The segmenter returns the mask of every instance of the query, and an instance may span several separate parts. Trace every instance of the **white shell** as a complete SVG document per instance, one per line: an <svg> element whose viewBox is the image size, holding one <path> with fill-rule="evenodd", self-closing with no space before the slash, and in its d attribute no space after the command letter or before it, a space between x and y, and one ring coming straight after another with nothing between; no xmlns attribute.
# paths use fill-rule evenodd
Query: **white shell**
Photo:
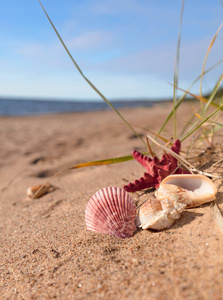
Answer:
<svg viewBox="0 0 223 300"><path fill-rule="evenodd" d="M48 183L40 185L38 185L30 187L27 190L27 196L33 199L35 199L39 198L44 195L54 190L54 187Z"/></svg>
<svg viewBox="0 0 223 300"><path fill-rule="evenodd" d="M162 230L168 228L173 224L175 220L179 218L186 205L181 203L176 203L171 201L167 199L161 201L153 197L144 203L143 203L139 209L138 215L136 219L136 222L137 226L142 228L143 229L148 229Z"/></svg>
<svg viewBox="0 0 223 300"><path fill-rule="evenodd" d="M120 188L116 187L108 187L100 190L93 195L89 201L86 208L85 213L85 220L87 229L121 238L126 238L131 237L135 233L136 229L135 223L136 211L136 206L133 200L129 194L124 190Z"/></svg>
<svg viewBox="0 0 223 300"><path fill-rule="evenodd" d="M206 177L201 175L189 174L179 174L177 175L171 175L165 178L160 185L159 189L155 193L156 197L160 200L167 198L172 201L177 201L185 204L189 207L194 207L198 206L207 202L213 201L217 192L217 188L210 179Z"/></svg>

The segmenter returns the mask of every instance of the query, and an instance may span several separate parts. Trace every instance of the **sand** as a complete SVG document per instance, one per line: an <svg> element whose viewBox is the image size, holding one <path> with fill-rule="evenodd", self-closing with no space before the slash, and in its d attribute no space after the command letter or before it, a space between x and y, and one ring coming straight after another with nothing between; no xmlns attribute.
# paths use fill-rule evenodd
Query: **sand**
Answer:
<svg viewBox="0 0 223 300"><path fill-rule="evenodd" d="M128 182L140 177L143 171L136 160L118 164L86 168L65 172L51 181L56 190L38 199L30 199L25 195L28 187L46 182L55 173L65 168L87 161L130 155L133 149L145 152L145 147L120 120L111 110L102 112L65 114L27 117L0 117L1 150L0 155L0 187L1 191L0 206L0 299L155 299L223 299L223 234L214 219L211 203L197 208L186 210L179 219L170 228L160 232L149 230L140 230L131 238L124 240L86 230L84 215L86 205L93 194L101 188L108 186L122 186ZM124 109L120 111L129 122L139 126L138 131L144 139L147 133L143 128L157 132L171 108L170 104L162 104L149 108ZM178 123L183 127L191 110L190 102L179 113ZM223 209L221 180L214 181L218 187L217 202ZM164 133L167 138L172 138L172 123ZM220 148L217 155L211 155L210 163L222 153ZM205 163L204 170L212 171L211 166ZM219 162L217 170L219 174L223 171ZM139 193L135 193L132 198L139 200ZM208 146L204 142L200 152Z"/></svg>

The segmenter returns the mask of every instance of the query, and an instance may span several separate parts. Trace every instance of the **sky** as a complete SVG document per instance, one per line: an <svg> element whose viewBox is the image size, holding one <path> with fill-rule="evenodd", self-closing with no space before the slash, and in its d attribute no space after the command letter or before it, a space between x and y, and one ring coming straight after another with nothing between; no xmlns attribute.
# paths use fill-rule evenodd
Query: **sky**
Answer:
<svg viewBox="0 0 223 300"><path fill-rule="evenodd" d="M72 55L85 75L109 100L142 98L151 99L173 98L173 87L168 83L173 83L176 52L182 2L178 0L100 0L42 0L43 5ZM62 46L45 15L38 0L9 0L0 2L0 97L11 97L76 100L96 100L101 99L81 76ZM223 20L223 2L219 0L185 0L181 34L181 40L178 87L186 90L194 80L201 74L204 58L211 41ZM223 58L223 30L222 28L207 59L206 70ZM223 63L204 76L203 87L204 94L212 89L222 73ZM195 93L199 94L199 83L191 90Z"/></svg>

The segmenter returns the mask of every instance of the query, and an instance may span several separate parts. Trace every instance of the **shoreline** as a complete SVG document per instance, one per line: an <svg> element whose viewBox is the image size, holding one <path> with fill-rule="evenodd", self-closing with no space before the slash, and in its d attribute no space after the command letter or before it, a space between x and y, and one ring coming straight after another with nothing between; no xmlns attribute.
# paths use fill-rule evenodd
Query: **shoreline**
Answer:
<svg viewBox="0 0 223 300"><path fill-rule="evenodd" d="M48 100L50 101L42 100L30 100L14 99L8 100L0 99L0 116L19 116L48 114L73 113L91 112L98 111L105 111L110 109L109 105L103 101L64 101ZM117 109L124 109L146 107L151 107L155 105L160 102L160 104L171 102L167 100L153 101L139 99L137 100L121 100L111 101L111 104Z"/></svg>

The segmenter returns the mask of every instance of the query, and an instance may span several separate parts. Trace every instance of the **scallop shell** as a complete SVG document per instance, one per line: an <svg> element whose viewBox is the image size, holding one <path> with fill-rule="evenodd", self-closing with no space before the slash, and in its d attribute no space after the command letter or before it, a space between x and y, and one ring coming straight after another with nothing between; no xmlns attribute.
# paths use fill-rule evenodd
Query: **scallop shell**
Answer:
<svg viewBox="0 0 223 300"><path fill-rule="evenodd" d="M111 235L116 237L123 238L127 238L132 237L136 230L135 222L136 212L136 206L133 200L129 194L124 190L120 188L116 187L108 187L100 190L93 195L89 201L86 208L85 213L85 220L88 231L89 230Z"/></svg>
<svg viewBox="0 0 223 300"><path fill-rule="evenodd" d="M181 174L177 175L171 175L165 178L161 183L159 189L155 192L156 197L160 200L167 198L172 201L177 201L185 204L189 207L195 207L214 200L217 192L217 189L213 182L208 178L204 176L200 175L190 174Z"/></svg>
<svg viewBox="0 0 223 300"><path fill-rule="evenodd" d="M186 205L181 203L173 202L167 199L160 201L161 200L154 198L156 197L152 197L141 205L137 216L136 221L137 226L142 228L143 229L148 229L162 230L168 228L173 224L175 220L179 218Z"/></svg>

